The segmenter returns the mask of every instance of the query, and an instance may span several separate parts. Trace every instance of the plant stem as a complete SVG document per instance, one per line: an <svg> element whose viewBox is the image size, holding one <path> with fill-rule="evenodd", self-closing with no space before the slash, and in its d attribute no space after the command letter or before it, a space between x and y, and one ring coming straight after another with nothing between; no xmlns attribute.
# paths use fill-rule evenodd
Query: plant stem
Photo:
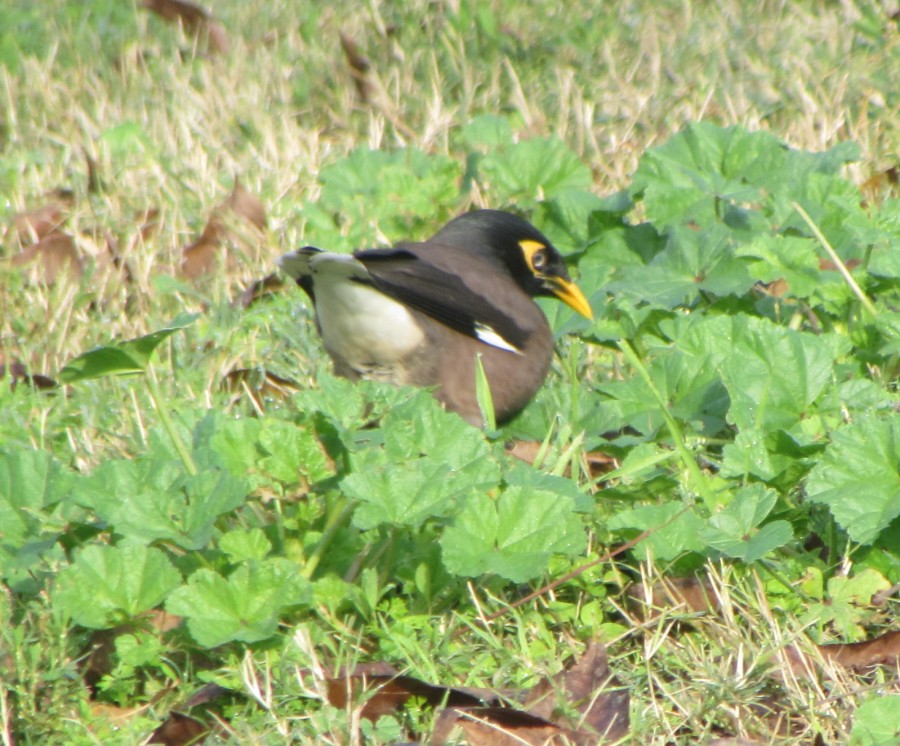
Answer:
<svg viewBox="0 0 900 746"><path fill-rule="evenodd" d="M186 446L178 433L176 427L163 403L161 394L152 367L148 366L144 374L144 378L147 383L148 392L161 422L184 465L186 470L190 476L198 475L198 469L189 450Z"/></svg>
<svg viewBox="0 0 900 746"><path fill-rule="evenodd" d="M699 467L693 455L687 447L682 433L679 424L669 411L667 402L654 384L648 371L628 342L623 339L618 344L621 351L629 363L639 374L652 393L658 404L665 420L675 448L684 467L690 475L693 488L702 498L708 510L714 511L717 504L716 497L706 476Z"/></svg>
<svg viewBox="0 0 900 746"><path fill-rule="evenodd" d="M354 502L344 497L339 497L330 510L322 536L303 567L300 574L306 579L310 579L318 566L324 553L337 531L343 524L345 519L352 511L355 506Z"/></svg>
<svg viewBox="0 0 900 746"><path fill-rule="evenodd" d="M874 305L854 279L846 265L833 248L819 228L805 210L796 202L791 202L792 206L798 212L835 264L850 288L874 319L877 315L877 310Z"/></svg>

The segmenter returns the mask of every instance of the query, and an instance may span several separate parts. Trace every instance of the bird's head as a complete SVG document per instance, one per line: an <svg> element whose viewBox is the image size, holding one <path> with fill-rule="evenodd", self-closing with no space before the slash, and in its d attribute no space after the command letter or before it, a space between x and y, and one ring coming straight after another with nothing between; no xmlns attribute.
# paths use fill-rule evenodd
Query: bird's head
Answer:
<svg viewBox="0 0 900 746"><path fill-rule="evenodd" d="M549 296L558 298L585 317L592 319L593 313L588 300L570 277L561 254L543 234L527 221L517 215L503 211L483 209L466 213L449 222L430 240L436 243L457 247L505 268L520 286L531 296Z"/></svg>

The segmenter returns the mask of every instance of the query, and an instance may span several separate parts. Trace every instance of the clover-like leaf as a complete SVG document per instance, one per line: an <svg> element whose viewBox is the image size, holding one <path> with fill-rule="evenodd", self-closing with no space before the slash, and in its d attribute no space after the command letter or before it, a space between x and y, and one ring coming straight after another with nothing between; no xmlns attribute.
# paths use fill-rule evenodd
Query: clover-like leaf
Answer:
<svg viewBox="0 0 900 746"><path fill-rule="evenodd" d="M472 577L492 573L516 582L525 582L546 571L550 559L555 553L571 556L584 550L585 533L570 496L539 490L531 490L518 486L506 488L495 500L482 491L471 494L441 538L443 561L448 570L457 575Z"/></svg>
<svg viewBox="0 0 900 746"><path fill-rule="evenodd" d="M839 428L832 433L830 443L808 476L806 488L808 500L826 504L837 522L853 540L863 544L871 544L890 523L900 517L900 423L896 417L883 420L870 417Z"/></svg>
<svg viewBox="0 0 900 746"><path fill-rule="evenodd" d="M705 545L697 535L703 523L692 509L685 510L684 506L677 502L669 502L659 505L644 505L622 511L613 516L607 523L607 528L618 533L623 533L629 538L633 538L643 531L651 529L654 531L636 546L635 551L638 555L646 559L671 560L686 552L700 552Z"/></svg>
<svg viewBox="0 0 900 746"><path fill-rule="evenodd" d="M750 563L762 558L769 552L786 544L794 537L789 522L778 520L762 526L764 521L776 504L778 494L761 484L755 484L737 491L729 504L710 518L709 525L700 531L700 538L710 547L728 556Z"/></svg>
<svg viewBox="0 0 900 746"><path fill-rule="evenodd" d="M58 609L83 627L98 629L112 627L158 605L181 581L181 575L165 554L159 549L138 545L108 546L93 544L86 547L78 553L73 564L59 571L53 593L53 600Z"/></svg>
<svg viewBox="0 0 900 746"><path fill-rule="evenodd" d="M233 641L252 643L270 638L275 634L281 615L287 608L305 603L311 599L311 585L299 575L297 566L288 560L275 558L260 561L250 561L242 565L227 577L208 569L197 570L189 579L187 583L170 594L165 607L171 613L186 617L189 631L196 641L205 647L211 648Z"/></svg>

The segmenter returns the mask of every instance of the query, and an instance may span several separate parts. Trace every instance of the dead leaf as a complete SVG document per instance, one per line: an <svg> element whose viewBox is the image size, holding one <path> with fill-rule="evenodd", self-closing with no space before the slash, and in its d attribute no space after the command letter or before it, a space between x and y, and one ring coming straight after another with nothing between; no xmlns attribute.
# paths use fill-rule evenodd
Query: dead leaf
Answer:
<svg viewBox="0 0 900 746"><path fill-rule="evenodd" d="M538 441L512 440L505 444L506 453L533 466L540 453L544 443ZM585 464L591 475L597 477L617 467L617 460L613 457L600 451L593 451L584 454ZM570 475L570 468L565 473Z"/></svg>
<svg viewBox="0 0 900 746"><path fill-rule="evenodd" d="M537 746L563 746L574 742L570 739L571 734L559 727L543 719L518 710L498 706L488 707L449 708L441 712L434 727L431 744L435 746L451 741L452 731L457 727L462 729L470 746L520 746L527 744Z"/></svg>
<svg viewBox="0 0 900 746"><path fill-rule="evenodd" d="M142 0L143 6L168 21L181 24L186 32L198 37L205 36L211 51L222 54L227 54L229 50L229 42L224 30L208 11L192 3L181 0Z"/></svg>
<svg viewBox="0 0 900 746"><path fill-rule="evenodd" d="M876 593L871 600L872 605L880 607L884 606L888 603L889 599L900 591L900 582L890 587Z"/></svg>
<svg viewBox="0 0 900 746"><path fill-rule="evenodd" d="M265 231L267 227L267 220L265 208L260 198L239 184L239 180L235 179L234 187L230 196L220 205L220 209L227 208L248 221L261 231Z"/></svg>
<svg viewBox="0 0 900 746"><path fill-rule="evenodd" d="M147 241L158 230L160 223L159 219L160 213L159 208L147 208L134 214L134 220L139 226L139 233L143 241Z"/></svg>
<svg viewBox="0 0 900 746"><path fill-rule="evenodd" d="M19 383L23 383L36 389L43 390L55 389L59 384L53 379L47 376L40 374L29 374L25 364L15 359L9 366L10 386L11 391L15 391ZM7 367L4 361L0 361L0 379L5 378L7 371Z"/></svg>
<svg viewBox="0 0 900 746"><path fill-rule="evenodd" d="M212 726L203 722L200 718L189 715L185 711L197 707L203 714L212 710L206 706L228 696L231 700L236 693L213 683L205 684L176 710L171 711L164 722L154 730L146 743L160 743L169 746L183 746L187 744L199 744L214 730L220 730L221 726L217 721L221 719L221 714L207 720Z"/></svg>
<svg viewBox="0 0 900 746"><path fill-rule="evenodd" d="M788 283L785 279L781 278L768 283L764 283L760 282L755 285L755 288L764 294L776 298L781 298L786 296L789 292L790 288Z"/></svg>
<svg viewBox="0 0 900 746"><path fill-rule="evenodd" d="M273 273L264 278L253 283L231 302L233 307L246 309L262 298L272 294L284 287L285 283L282 275Z"/></svg>
<svg viewBox="0 0 900 746"><path fill-rule="evenodd" d="M295 382L277 375L260 367L258 368L240 368L229 371L223 379L223 386L230 391L250 394L258 410L264 410L264 399L286 399L301 387Z"/></svg>
<svg viewBox="0 0 900 746"><path fill-rule="evenodd" d="M194 280L211 271L215 266L217 255L221 247L226 231L225 227L218 215L214 214L208 222L199 238L184 249L181 265L181 273L188 278Z"/></svg>
<svg viewBox="0 0 900 746"><path fill-rule="evenodd" d="M644 622L654 618L660 610L681 607L691 613L713 611L719 608L719 602L708 579L690 576L679 578L667 578L653 585L649 590L642 584L638 583L631 586L626 594L634 604L637 618Z"/></svg>
<svg viewBox="0 0 900 746"><path fill-rule="evenodd" d="M59 189L47 195L52 201L39 207L13 215L11 222L11 229L21 246L38 242L45 237L58 231L66 222L74 200L74 196L71 190Z"/></svg>
<svg viewBox="0 0 900 746"><path fill-rule="evenodd" d="M92 716L108 723L117 729L125 725L132 719L143 712L147 709L146 705L135 707L122 708L106 703L93 701L88 705Z"/></svg>
<svg viewBox="0 0 900 746"><path fill-rule="evenodd" d="M614 741L627 736L629 727L629 696L626 688L609 669L606 647L600 643L591 643L580 658L550 680L545 680L533 688L525 703L528 713L544 719L571 731L570 737L574 743L582 744L596 743L599 736ZM563 709L571 709L580 715L573 722L560 722L555 713ZM557 697L564 697L567 708L561 708Z"/></svg>
<svg viewBox="0 0 900 746"><path fill-rule="evenodd" d="M819 269L822 271L838 271L838 265L833 261L822 257L819 261ZM861 259L850 259L845 262L845 265L848 270L852 270L861 264Z"/></svg>
<svg viewBox="0 0 900 746"><path fill-rule="evenodd" d="M184 709L189 709L198 706L207 704L227 694L231 694L232 691L213 683L208 683L190 697L183 705Z"/></svg>
<svg viewBox="0 0 900 746"><path fill-rule="evenodd" d="M372 96L372 86L368 74L371 68L369 60L360 50L358 44L345 33L341 31L339 35L341 45L348 63L361 103L369 104Z"/></svg>
<svg viewBox="0 0 900 746"><path fill-rule="evenodd" d="M237 180L231 194L221 203L214 208L201 236L183 250L181 273L193 281L215 269L217 256L226 243L229 242L239 247L248 247L261 240L267 221L264 207L258 197L241 186ZM247 226L253 234L249 237L241 226ZM241 225L228 222L235 215Z"/></svg>
<svg viewBox="0 0 900 746"><path fill-rule="evenodd" d="M52 232L37 242L30 245L11 259L13 266L27 266L31 282L52 285L63 275L78 279L83 275L83 266L75 246L74 239L69 235L59 232Z"/></svg>
<svg viewBox="0 0 900 746"><path fill-rule="evenodd" d="M900 166L893 166L875 174L860 185L860 189L865 198L863 202L864 206L873 202L877 203L881 202L884 197L888 195L900 185Z"/></svg>
<svg viewBox="0 0 900 746"><path fill-rule="evenodd" d="M513 440L505 443L505 452L511 456L527 463L533 465L538 455L543 444L539 441L533 441Z"/></svg>
<svg viewBox="0 0 900 746"><path fill-rule="evenodd" d="M99 173L99 167L97 163L83 147L82 152L85 159L88 179L87 188L88 193L94 194L102 191L104 186Z"/></svg>
<svg viewBox="0 0 900 746"><path fill-rule="evenodd" d="M900 660L900 630L894 630L869 640L853 643L844 643L817 645L818 649L825 659L847 668L865 668L876 665L896 666Z"/></svg>
<svg viewBox="0 0 900 746"><path fill-rule="evenodd" d="M493 692L448 687L429 684L414 677L399 674L390 665L380 662L358 665L349 671L340 671L337 675L326 680L328 701L334 706L343 709L368 695L362 704L361 716L374 721L383 715L394 712L405 704L412 696L420 699L433 708L445 703L451 707L481 706L498 699Z"/></svg>
<svg viewBox="0 0 900 746"><path fill-rule="evenodd" d="M210 729L202 722L188 715L172 711L164 722L154 731L146 742L160 744L167 746L186 746L190 744L198 744L210 733Z"/></svg>

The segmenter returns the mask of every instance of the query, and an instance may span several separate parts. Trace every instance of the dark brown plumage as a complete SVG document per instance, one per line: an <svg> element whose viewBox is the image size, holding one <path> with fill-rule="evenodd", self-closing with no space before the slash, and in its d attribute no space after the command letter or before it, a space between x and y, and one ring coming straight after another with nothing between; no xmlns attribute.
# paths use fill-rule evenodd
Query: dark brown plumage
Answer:
<svg viewBox="0 0 900 746"><path fill-rule="evenodd" d="M456 217L427 242L401 242L391 249L366 249L347 256L306 247L281 257L278 264L309 294L315 305L318 328L338 374L354 379L364 378L434 388L436 398L474 424L483 423L476 396L476 358L480 356L492 394L497 422L508 420L528 404L547 376L554 343L548 322L533 296L555 296L589 318L591 309L582 292L571 282L560 254L534 226L514 214L493 210L479 210Z"/></svg>

